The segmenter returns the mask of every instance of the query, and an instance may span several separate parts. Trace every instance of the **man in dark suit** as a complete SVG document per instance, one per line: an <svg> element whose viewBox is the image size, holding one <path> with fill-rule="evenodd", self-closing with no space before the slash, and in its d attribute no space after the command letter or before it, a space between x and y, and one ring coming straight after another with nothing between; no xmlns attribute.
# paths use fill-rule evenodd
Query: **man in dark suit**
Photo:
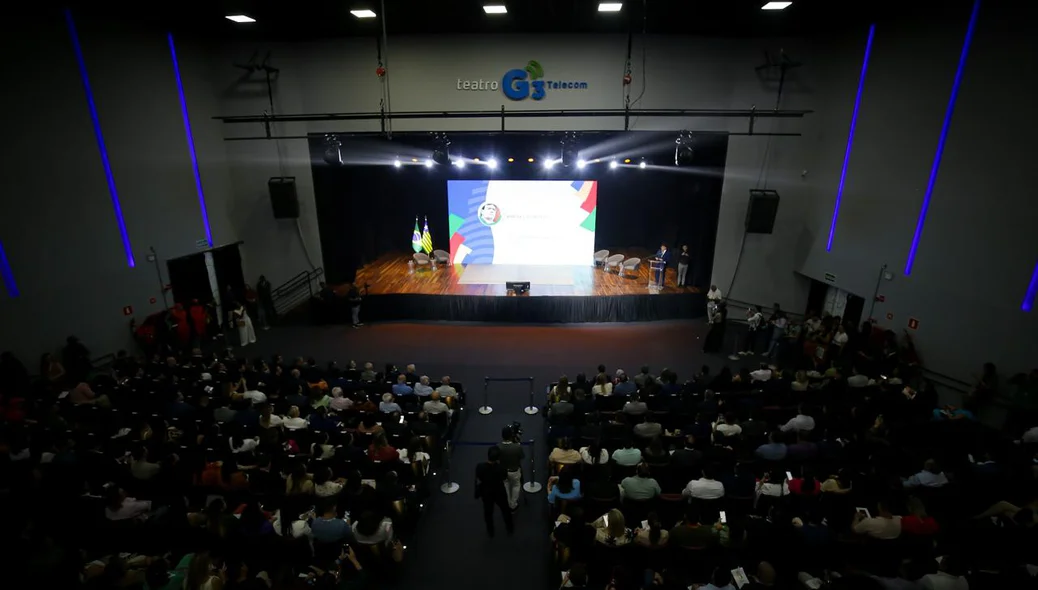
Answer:
<svg viewBox="0 0 1038 590"><path fill-rule="evenodd" d="M488 461L477 465L476 472L475 497L482 500L484 517L488 535L493 538L495 534L493 514L495 505L501 510L507 533L511 535L514 530L514 525L511 511L508 505L505 483L508 475L504 467L500 462L501 449L496 446L488 448Z"/></svg>
<svg viewBox="0 0 1038 590"><path fill-rule="evenodd" d="M663 269L655 272L655 278L656 284L663 286L663 277L665 277L665 270L669 262L671 256L666 244L663 242L654 257L658 259L663 263Z"/></svg>

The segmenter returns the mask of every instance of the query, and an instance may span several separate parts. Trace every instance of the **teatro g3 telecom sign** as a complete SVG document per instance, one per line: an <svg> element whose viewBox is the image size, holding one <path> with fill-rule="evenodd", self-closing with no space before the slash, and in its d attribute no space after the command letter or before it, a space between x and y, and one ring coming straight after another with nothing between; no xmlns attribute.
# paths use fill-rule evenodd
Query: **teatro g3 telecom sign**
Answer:
<svg viewBox="0 0 1038 590"><path fill-rule="evenodd" d="M469 80L457 79L456 89L460 91L494 91L501 90L506 97L514 101L529 99L538 101L544 99L550 91L588 90L588 85L587 81L573 80L555 80L545 79L544 68L536 61L531 59L525 67L508 70L502 77L500 81L483 79Z"/></svg>

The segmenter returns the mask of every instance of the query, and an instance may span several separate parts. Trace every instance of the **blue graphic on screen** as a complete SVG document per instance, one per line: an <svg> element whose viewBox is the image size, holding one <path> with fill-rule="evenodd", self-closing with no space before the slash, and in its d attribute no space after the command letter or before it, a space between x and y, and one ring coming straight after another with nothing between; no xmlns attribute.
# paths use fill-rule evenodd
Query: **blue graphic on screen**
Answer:
<svg viewBox="0 0 1038 590"><path fill-rule="evenodd" d="M464 263L492 264L494 256L494 239L491 227L486 225L479 220L479 211L485 200L490 180L458 180L448 182L448 198L449 214L452 222L450 229L451 235L459 234L465 236L464 243L471 250L465 258ZM458 217L462 220L459 227L455 227Z"/></svg>

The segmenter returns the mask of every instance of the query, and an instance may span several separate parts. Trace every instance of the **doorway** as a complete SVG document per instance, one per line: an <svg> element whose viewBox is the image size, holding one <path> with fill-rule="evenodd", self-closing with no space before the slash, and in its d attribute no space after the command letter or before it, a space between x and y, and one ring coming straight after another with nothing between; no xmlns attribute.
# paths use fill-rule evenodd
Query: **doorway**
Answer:
<svg viewBox="0 0 1038 590"><path fill-rule="evenodd" d="M864 298L841 289L831 284L812 279L808 295L807 313L817 312L821 314L827 313L832 316L840 316L845 325L849 324L852 328L860 323L864 307Z"/></svg>

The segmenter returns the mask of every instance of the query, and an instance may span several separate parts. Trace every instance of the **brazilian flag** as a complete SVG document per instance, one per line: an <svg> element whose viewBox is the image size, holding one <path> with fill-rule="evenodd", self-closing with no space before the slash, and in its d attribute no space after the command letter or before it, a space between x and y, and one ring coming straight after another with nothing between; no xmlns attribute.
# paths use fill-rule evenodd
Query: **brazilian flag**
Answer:
<svg viewBox="0 0 1038 590"><path fill-rule="evenodd" d="M415 253L422 252L422 238L418 222L418 218L416 215L416 218L412 236L412 247Z"/></svg>
<svg viewBox="0 0 1038 590"><path fill-rule="evenodd" d="M432 241L427 219L427 216L424 221L424 226L423 231L421 237L421 247L425 252L427 254L431 253L433 249Z"/></svg>

